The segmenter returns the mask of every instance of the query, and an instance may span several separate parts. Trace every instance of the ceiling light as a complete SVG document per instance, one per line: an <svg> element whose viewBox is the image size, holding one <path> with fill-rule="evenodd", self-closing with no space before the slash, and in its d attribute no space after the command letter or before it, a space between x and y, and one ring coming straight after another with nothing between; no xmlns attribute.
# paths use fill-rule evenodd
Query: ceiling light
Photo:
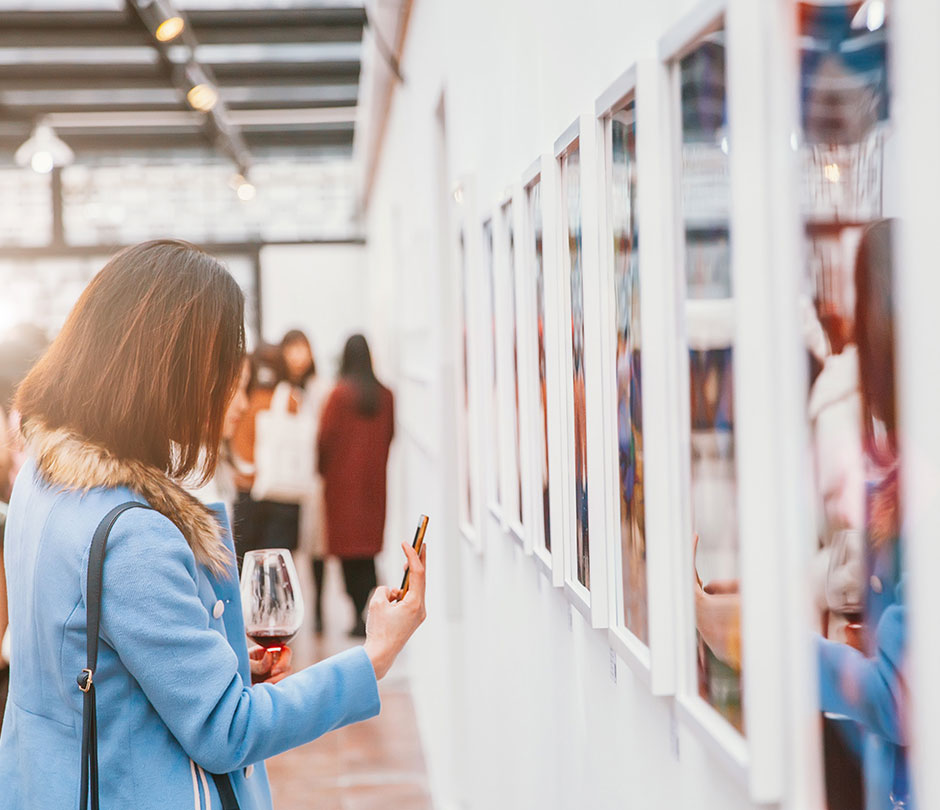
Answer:
<svg viewBox="0 0 940 810"><path fill-rule="evenodd" d="M256 194L256 189L254 185L246 180L237 186L236 193L239 199L246 202L252 200Z"/></svg>
<svg viewBox="0 0 940 810"><path fill-rule="evenodd" d="M154 32L155 38L161 42L168 42L174 39L182 32L185 25L182 17L175 15L167 18L158 24Z"/></svg>
<svg viewBox="0 0 940 810"><path fill-rule="evenodd" d="M180 35L185 27L185 18L175 9L171 0L133 0L140 17L145 24L159 42L170 42Z"/></svg>
<svg viewBox="0 0 940 810"><path fill-rule="evenodd" d="M208 83L201 83L193 86L188 92L186 97L188 102L193 109L204 112L210 111L216 104L218 100L218 91L214 86Z"/></svg>
<svg viewBox="0 0 940 810"><path fill-rule="evenodd" d="M29 166L38 173L49 173L54 167L67 165L74 161L74 152L67 144L57 137L52 127L46 124L38 124L30 136L17 150L14 157L17 164L21 166Z"/></svg>
<svg viewBox="0 0 940 810"><path fill-rule="evenodd" d="M30 160L30 167L36 172L40 174L46 174L52 171L54 167L54 159L51 153L47 151L37 151L32 156Z"/></svg>

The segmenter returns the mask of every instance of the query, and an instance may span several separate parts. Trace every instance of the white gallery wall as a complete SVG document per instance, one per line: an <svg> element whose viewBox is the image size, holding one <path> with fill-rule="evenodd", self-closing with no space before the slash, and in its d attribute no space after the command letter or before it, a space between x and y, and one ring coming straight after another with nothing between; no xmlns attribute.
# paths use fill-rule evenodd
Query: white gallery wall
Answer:
<svg viewBox="0 0 940 810"><path fill-rule="evenodd" d="M396 88L367 213L366 282L369 327L377 363L396 392L397 443L392 461L388 540L410 537L419 512L432 516L428 537L429 619L410 647L407 662L438 810L664 808L814 808L820 798L813 676L801 579L810 545L788 542L804 531L798 443L805 439L805 404L793 268L802 261L793 160L770 136L796 126L794 6L783 1L621 0L415 0L402 61L403 83ZM745 299L736 335L756 338L740 347L740 368L754 373L735 393L746 441L738 459L742 532L766 525L766 546L742 539L743 566L764 576L744 581L743 637L762 640L744 651L746 719L750 740L739 745L711 732L717 725L669 694L657 697L642 666L630 666L605 629L595 629L491 510L479 502L476 544L462 537L460 457L459 270L456 259L453 191L460 185L465 223L476 229L511 193L517 203L524 173L582 113L594 116L596 99L636 63L661 66L663 42L680 27L686 39L728 7L729 97L740 112L731 123L734 227L735 294ZM473 316L471 384L485 388L489 340L482 317ZM663 182L672 134L660 118L661 142L645 146L647 176ZM487 421L477 419L472 452L478 461L491 455ZM669 273L667 230L653 228L653 255ZM902 190L912 187L911 165L891 152ZM482 464L473 471L479 501L493 473ZM480 245L468 248L468 275L481 277ZM926 657L917 661L923 684L938 665ZM473 312L484 312L484 290L470 294ZM921 543L916 559L937 561L937 553ZM673 542L648 530L648 546ZM676 625L684 615L686 594L676 605ZM612 535L591 542L620 543L616 526ZM793 97L793 109L767 100ZM910 13L915 0L899 0L897 7ZM886 184L888 207L894 210L895 191ZM917 363L911 340L905 367ZM778 374L795 384L776 390ZM675 581L689 572L678 560ZM923 260L912 241L904 249ZM765 268L748 276L741 267Z"/></svg>
<svg viewBox="0 0 940 810"><path fill-rule="evenodd" d="M325 244L321 245L272 245L260 249L261 279L262 337L267 342L278 343L288 330L296 328L303 330L311 342L320 371L332 378L336 373L344 344L349 335L366 330L368 308L364 246L357 244Z"/></svg>
<svg viewBox="0 0 940 810"><path fill-rule="evenodd" d="M752 808L746 785L733 777L716 754L677 719L672 700L655 696L621 659L613 665L606 632L594 630L485 509L483 555L474 551L458 532L455 414L454 284L457 279L447 219L448 196L458 179L472 174L480 205L491 208L580 113L593 111L594 98L639 58L655 56L659 37L695 5L691 2L500 2L435 2L416 0L402 64L405 85L397 87L367 221L369 280L373 329L382 331L381 345L394 354L398 400L399 446L388 536L407 536L419 512L429 513L429 620L415 641L409 663L434 795L441 810L499 808ZM446 136L442 133L439 107L443 93Z"/></svg>

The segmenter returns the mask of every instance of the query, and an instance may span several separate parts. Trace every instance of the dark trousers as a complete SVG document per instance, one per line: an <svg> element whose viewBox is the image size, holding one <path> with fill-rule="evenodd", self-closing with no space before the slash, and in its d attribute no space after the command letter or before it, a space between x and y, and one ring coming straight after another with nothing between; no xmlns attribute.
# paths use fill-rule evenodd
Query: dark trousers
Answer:
<svg viewBox="0 0 940 810"><path fill-rule="evenodd" d="M823 717L823 747L827 804L828 810L857 810L865 805L862 767L858 756L852 749L852 744L846 733L853 734L857 731L851 721Z"/></svg>
<svg viewBox="0 0 940 810"><path fill-rule="evenodd" d="M315 621L318 625L322 623L322 598L325 569L325 560L321 557L314 557L312 560L312 570L315 590L314 599L314 615Z"/></svg>
<svg viewBox="0 0 940 810"><path fill-rule="evenodd" d="M237 557L241 558L247 550L270 548L284 548L294 551L298 546L300 506L296 504L281 503L270 501L254 501L248 492L239 492L234 507L234 532Z"/></svg>
<svg viewBox="0 0 940 810"><path fill-rule="evenodd" d="M9 666L3 666L0 670L0 728L2 728L5 707L8 695L9 679Z"/></svg>
<svg viewBox="0 0 940 810"><path fill-rule="evenodd" d="M376 570L373 556L366 558L343 559L342 563L346 590L353 602L356 610L357 622L363 621L368 600L370 594L377 584Z"/></svg>

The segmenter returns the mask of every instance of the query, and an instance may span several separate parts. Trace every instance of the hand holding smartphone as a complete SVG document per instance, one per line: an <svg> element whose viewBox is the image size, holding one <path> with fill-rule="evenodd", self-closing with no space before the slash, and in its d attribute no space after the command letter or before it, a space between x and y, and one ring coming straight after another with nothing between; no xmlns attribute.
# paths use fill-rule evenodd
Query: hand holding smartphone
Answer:
<svg viewBox="0 0 940 810"><path fill-rule="evenodd" d="M420 557L429 520L428 516L420 515L418 524L413 542L413 548L416 554ZM409 582L410 568L406 568L403 577L402 583L399 592L398 600L401 601L407 593L409 588Z"/></svg>
<svg viewBox="0 0 940 810"><path fill-rule="evenodd" d="M377 679L384 677L405 644L426 617L425 600L425 563L423 553L424 539L429 517L421 515L411 549L404 543L400 544L408 562L400 589L384 587L377 588L370 602L367 620L366 640L363 647L371 662ZM414 588L409 587L413 572Z"/></svg>

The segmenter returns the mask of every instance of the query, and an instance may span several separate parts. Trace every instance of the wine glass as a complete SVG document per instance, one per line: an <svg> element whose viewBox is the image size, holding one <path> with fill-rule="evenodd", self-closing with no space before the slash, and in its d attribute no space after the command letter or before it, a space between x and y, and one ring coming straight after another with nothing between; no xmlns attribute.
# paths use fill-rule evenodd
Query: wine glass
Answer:
<svg viewBox="0 0 940 810"><path fill-rule="evenodd" d="M866 589L865 533L858 529L842 529L834 533L831 543L829 563L826 581L826 599L830 611L844 617L847 622L845 629L846 643L860 650L864 648L863 629L863 618Z"/></svg>
<svg viewBox="0 0 940 810"><path fill-rule="evenodd" d="M865 564L864 531L857 529L843 529L834 533L831 543L829 563L826 582L826 598L830 611L844 616L851 622L861 622L864 605L865 587Z"/></svg>
<svg viewBox="0 0 940 810"><path fill-rule="evenodd" d="M299 631L304 617L304 605L298 577L290 551L286 549L262 549L245 552L240 585L242 607L246 633L254 642L277 656L281 650Z"/></svg>

